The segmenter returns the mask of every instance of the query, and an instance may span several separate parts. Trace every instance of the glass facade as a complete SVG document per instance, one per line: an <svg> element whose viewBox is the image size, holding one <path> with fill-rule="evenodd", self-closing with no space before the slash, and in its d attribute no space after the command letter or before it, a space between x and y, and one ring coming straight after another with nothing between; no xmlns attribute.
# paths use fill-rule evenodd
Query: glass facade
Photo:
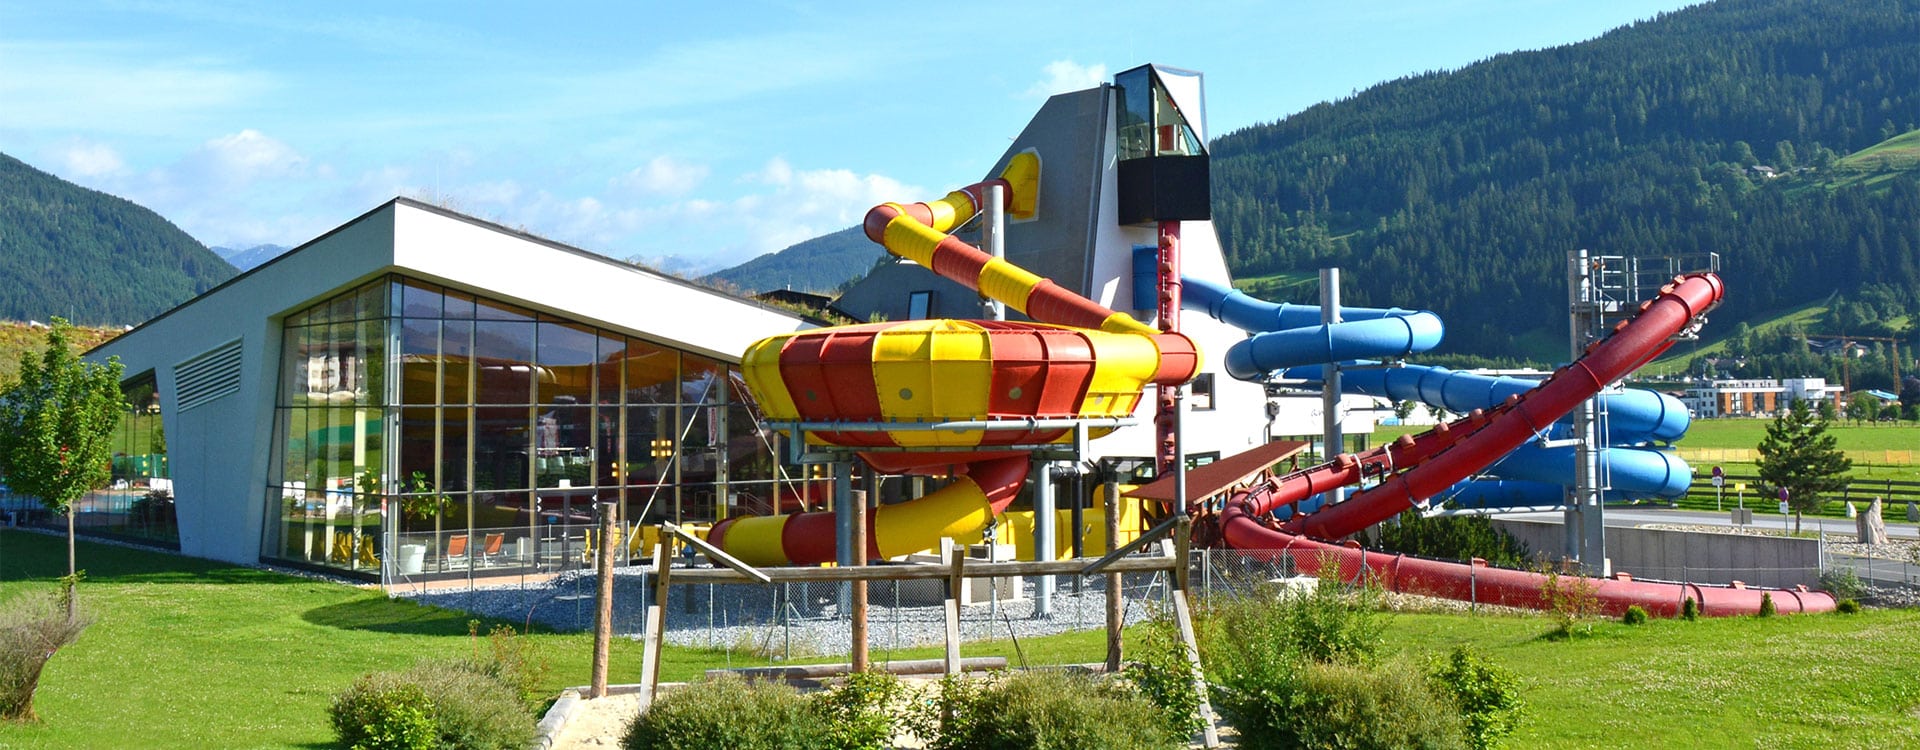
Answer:
<svg viewBox="0 0 1920 750"><path fill-rule="evenodd" d="M759 498L779 498L782 480L798 473L780 463L779 436L762 429L735 367L688 352L453 289L392 276L286 317L275 478L268 494L272 517L264 557L372 573L392 554L391 572L404 575L466 574L491 568L507 572L577 568L585 562L596 523L594 501L615 501L624 529L669 520L696 524L714 521ZM620 545L623 558L636 548Z"/></svg>
<svg viewBox="0 0 1920 750"><path fill-rule="evenodd" d="M172 483L155 377L150 371L123 381L122 389L126 407L111 436L111 483L105 488L91 492L76 504L75 527L80 532L115 537L177 549L179 542ZM64 526L59 518L49 518L50 523Z"/></svg>

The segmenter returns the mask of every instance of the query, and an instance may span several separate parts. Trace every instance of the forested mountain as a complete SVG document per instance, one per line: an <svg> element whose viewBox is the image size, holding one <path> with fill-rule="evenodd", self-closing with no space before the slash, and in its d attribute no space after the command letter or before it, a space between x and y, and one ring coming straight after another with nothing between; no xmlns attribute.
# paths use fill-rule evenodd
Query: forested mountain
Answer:
<svg viewBox="0 0 1920 750"><path fill-rule="evenodd" d="M163 217L130 201L74 185L0 153L0 281L0 319L43 320L55 316L90 325L138 324L236 275L234 268Z"/></svg>
<svg viewBox="0 0 1920 750"><path fill-rule="evenodd" d="M815 292L831 292L847 281L864 275L886 251L868 239L857 226L798 243L778 252L760 256L738 266L712 274L708 278L734 284L749 293L781 289Z"/></svg>
<svg viewBox="0 0 1920 750"><path fill-rule="evenodd" d="M1920 306L1920 177L1910 161L1841 159L1914 130L1920 118L1920 0L1727 0L1667 14L1567 47L1502 55L1457 71L1428 73L1375 86L1341 102L1321 104L1274 123L1229 132L1212 145L1215 219L1235 273L1242 276L1340 265L1346 302L1434 309L1448 322L1446 351L1517 356L1530 330L1564 342L1567 251L1648 256L1719 252L1730 293L1715 321L1732 321L1831 297L1878 300L1883 317L1897 319ZM1902 152L1898 140L1879 149Z"/></svg>

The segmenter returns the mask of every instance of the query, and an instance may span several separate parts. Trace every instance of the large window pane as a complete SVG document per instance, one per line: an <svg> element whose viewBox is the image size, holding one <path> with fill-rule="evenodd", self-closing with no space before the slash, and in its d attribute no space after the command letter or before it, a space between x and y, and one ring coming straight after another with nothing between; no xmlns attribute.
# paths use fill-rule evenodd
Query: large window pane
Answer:
<svg viewBox="0 0 1920 750"><path fill-rule="evenodd" d="M712 404L721 403L726 385L726 366L709 358L688 354L683 355L680 392L680 402L688 404Z"/></svg>
<svg viewBox="0 0 1920 750"><path fill-rule="evenodd" d="M476 402L484 404L530 404L532 397L533 361L535 328L533 323L509 322L485 320L476 323L474 345L475 359L479 368Z"/></svg>
<svg viewBox="0 0 1920 750"><path fill-rule="evenodd" d="M467 449L469 425L469 409L464 407L446 407L442 412L442 442L441 485L450 490L466 490L471 489L467 474Z"/></svg>
<svg viewBox="0 0 1920 750"><path fill-rule="evenodd" d="M531 447L530 410L523 407L476 407L473 429L475 447L473 485L478 490L531 489L528 473Z"/></svg>
<svg viewBox="0 0 1920 750"><path fill-rule="evenodd" d="M402 287L400 315L407 317L436 318L441 317L442 305L442 298L438 287L414 281L405 281Z"/></svg>
<svg viewBox="0 0 1920 750"><path fill-rule="evenodd" d="M679 374L679 352L636 338L628 338L626 348L619 357L624 364L626 402L632 404L665 404L679 401L676 390Z"/></svg>
<svg viewBox="0 0 1920 750"><path fill-rule="evenodd" d="M431 407L409 407L400 410L401 418L400 424L401 438L399 469L399 478L404 482L418 472L430 479L434 476L435 418L435 409Z"/></svg>
<svg viewBox="0 0 1920 750"><path fill-rule="evenodd" d="M441 399L448 404L472 404L470 382L471 375L473 323L469 321L448 321L443 324Z"/></svg>

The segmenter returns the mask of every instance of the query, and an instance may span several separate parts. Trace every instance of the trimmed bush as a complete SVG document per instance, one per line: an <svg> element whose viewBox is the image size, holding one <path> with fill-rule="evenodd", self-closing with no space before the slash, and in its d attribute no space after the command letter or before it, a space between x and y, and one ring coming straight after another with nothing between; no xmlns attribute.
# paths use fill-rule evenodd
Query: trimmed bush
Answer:
<svg viewBox="0 0 1920 750"><path fill-rule="evenodd" d="M330 709L330 720L342 745L357 748L436 748L442 750L516 750L532 744L535 729L533 715L510 686L469 664L453 662L424 662L406 671L369 674L336 698Z"/></svg>
<svg viewBox="0 0 1920 750"><path fill-rule="evenodd" d="M433 704L421 686L408 682L395 673L368 674L335 699L330 708L330 720L340 744L352 750L433 750L438 744L437 730L431 715Z"/></svg>
<svg viewBox="0 0 1920 750"><path fill-rule="evenodd" d="M522 701L516 689L502 680L466 664L446 662L424 662L402 674L402 679L421 688L433 700L429 714L433 721L439 746L444 750L519 750L532 744L535 733L535 721L529 706Z"/></svg>
<svg viewBox="0 0 1920 750"><path fill-rule="evenodd" d="M1520 681L1511 672L1485 659L1466 646L1457 646L1446 658L1437 662L1429 674L1441 693L1450 698L1460 712L1463 721L1467 745L1475 750L1488 750L1499 746L1500 742L1516 728L1524 712Z"/></svg>
<svg viewBox="0 0 1920 750"><path fill-rule="evenodd" d="M821 714L810 709L808 700L786 683L748 682L730 675L696 683L665 693L629 727L621 746L632 750L808 750L819 747L828 733Z"/></svg>
<svg viewBox="0 0 1920 750"><path fill-rule="evenodd" d="M1288 747L1351 750L1446 750L1468 747L1461 717L1430 688L1417 669L1385 667L1376 669L1337 663L1308 663L1303 666L1292 702L1294 737L1263 738L1242 744L1247 747Z"/></svg>
<svg viewBox="0 0 1920 750"><path fill-rule="evenodd" d="M920 705L920 716L913 724L916 734L933 750L1129 750L1133 748L1185 748L1185 738L1170 735L1157 709L1122 680L1102 680L1087 675L1055 671L1028 671L998 679L976 691L963 689ZM957 683L950 681L941 683L944 689Z"/></svg>
<svg viewBox="0 0 1920 750"><path fill-rule="evenodd" d="M1401 513L1393 522L1376 526L1372 532L1377 538L1379 547L1388 551L1420 556L1464 561L1476 557L1484 559L1494 566L1519 568L1526 565L1529 553L1525 545L1506 532L1493 527L1488 516L1471 515L1426 517L1417 511L1410 510Z"/></svg>
<svg viewBox="0 0 1920 750"><path fill-rule="evenodd" d="M1687 621L1692 621L1697 620L1701 613L1700 606L1697 600L1691 597L1688 597L1684 600L1681 612L1681 618Z"/></svg>
<svg viewBox="0 0 1920 750"><path fill-rule="evenodd" d="M1776 606L1771 596L1770 592L1763 592L1763 594L1756 617L1771 617L1777 614Z"/></svg>
<svg viewBox="0 0 1920 750"><path fill-rule="evenodd" d="M1836 612L1843 614L1855 614L1861 612L1861 605L1854 599L1847 598L1839 600L1836 604Z"/></svg>
<svg viewBox="0 0 1920 750"><path fill-rule="evenodd" d="M905 691L898 678L886 672L862 672L848 675L841 684L812 697L811 708L823 719L826 733L819 747L835 750L886 750L891 747L898 716L904 702Z"/></svg>
<svg viewBox="0 0 1920 750"><path fill-rule="evenodd" d="M1638 605L1630 605L1626 611L1622 614L1622 622L1627 625L1640 625L1646 623L1648 619L1648 614L1646 610Z"/></svg>

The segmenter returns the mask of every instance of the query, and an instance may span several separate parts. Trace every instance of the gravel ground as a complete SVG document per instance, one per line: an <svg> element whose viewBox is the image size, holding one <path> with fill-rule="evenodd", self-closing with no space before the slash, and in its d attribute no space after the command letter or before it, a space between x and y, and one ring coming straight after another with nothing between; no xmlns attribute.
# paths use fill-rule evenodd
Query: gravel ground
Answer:
<svg viewBox="0 0 1920 750"><path fill-rule="evenodd" d="M850 653L850 631L839 604L839 584L747 585L695 585L676 587L666 608L667 641L682 646L740 650L772 656L835 655ZM561 575L547 582L452 590L395 592L419 602L517 622L532 620L560 631L584 631L592 628L594 574L581 571ZM1081 593L1074 594L1065 579L1055 593L1050 617L1034 617L1033 580L1022 580L1022 599L969 605L962 610L962 637L968 640L1022 638L1104 627L1105 589L1098 579L1085 582ZM901 606L894 606L894 590L888 582L870 583L869 610L870 647L878 649L939 645L944 642L944 614L937 598L938 583L929 581L920 606L912 605L912 589L901 591ZM616 569L613 620L616 635L638 639L644 627L645 599L651 596L651 577L638 567ZM1151 576L1127 576L1125 618L1129 625L1149 618L1166 587L1153 585Z"/></svg>

